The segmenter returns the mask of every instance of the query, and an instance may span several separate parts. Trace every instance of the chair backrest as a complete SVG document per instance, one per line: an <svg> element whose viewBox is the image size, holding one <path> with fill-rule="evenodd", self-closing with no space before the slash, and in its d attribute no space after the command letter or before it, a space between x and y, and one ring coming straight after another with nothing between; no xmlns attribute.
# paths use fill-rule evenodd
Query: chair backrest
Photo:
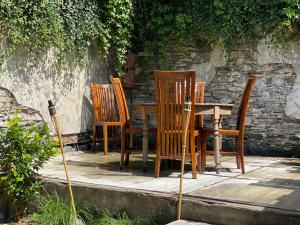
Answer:
<svg viewBox="0 0 300 225"><path fill-rule="evenodd" d="M111 84L106 84L90 83L90 85L92 97L94 116L94 122L98 122L103 121L101 122L108 121L116 121L117 118L116 115L115 101L113 87Z"/></svg>
<svg viewBox="0 0 300 225"><path fill-rule="evenodd" d="M195 103L204 103L205 84L205 82L196 82L195 87ZM196 116L196 119L195 123L197 127L203 127L204 125L204 116L202 115L198 115L200 116Z"/></svg>
<svg viewBox="0 0 300 225"><path fill-rule="evenodd" d="M118 107L120 116L120 120L122 124L123 125L129 121L130 119L126 98L122 85L121 81L119 78L115 78L111 76L110 77L110 78L114 88Z"/></svg>
<svg viewBox="0 0 300 225"><path fill-rule="evenodd" d="M248 79L243 95L239 110L238 114L237 123L237 130L239 130L241 131L241 135L243 135L245 127L246 121L246 115L250 99L253 88L256 78L256 76L254 75L250 78Z"/></svg>
<svg viewBox="0 0 300 225"><path fill-rule="evenodd" d="M195 79L196 71L187 71L183 72L179 71L155 71L156 92L157 112L157 149L162 157L173 159L178 158L182 155L183 134L184 124L184 103L188 97L191 101L191 115L194 115L195 105ZM194 130L194 116L190 116L189 134L193 134ZM189 144L191 140L191 135L188 135L187 142L187 154L191 153L190 152Z"/></svg>

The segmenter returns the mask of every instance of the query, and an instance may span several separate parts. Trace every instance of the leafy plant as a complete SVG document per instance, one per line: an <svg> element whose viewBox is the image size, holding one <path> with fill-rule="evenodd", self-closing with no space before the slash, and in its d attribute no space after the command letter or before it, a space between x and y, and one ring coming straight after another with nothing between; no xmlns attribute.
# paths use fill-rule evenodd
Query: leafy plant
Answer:
<svg viewBox="0 0 300 225"><path fill-rule="evenodd" d="M162 56L167 56L167 52L173 47L178 48L178 44L174 45L174 42L170 41L175 39L179 44L183 43L194 42L203 48L209 49L218 43L223 42L228 54L237 44L251 42L252 40L261 39L271 35L272 41L279 45L284 47L292 35L299 35L300 15L300 5L298 0L270 0L266 1L260 0L245 0L241 1L235 0L193 0L179 1L157 0L137 0L136 7L136 14L134 23L137 37L134 39L136 43L142 39L146 52ZM139 47L142 44L138 43Z"/></svg>
<svg viewBox="0 0 300 225"><path fill-rule="evenodd" d="M31 0L2 0L0 3L0 30L7 46L5 50L2 54L2 62L17 50L27 54L33 53L37 55L44 53L49 49L53 49L58 66L61 64L67 55L72 57L75 62L83 62L88 49L92 45L99 46L102 55L107 56L109 51L114 51L117 60L123 63L126 49L129 44L130 33L132 26L132 4L131 0L91 0L87 1L77 0L43 0L39 1Z"/></svg>
<svg viewBox="0 0 300 225"><path fill-rule="evenodd" d="M0 184L1 188L0 193L11 201L16 203L17 209L21 214L25 210L26 204L34 198L38 193L38 191L41 186L41 182L38 177L38 171L49 158L58 151L55 147L57 143L53 140L49 133L49 129L45 123L38 125L34 125L27 127L23 126L21 118L16 117L8 121L8 129L0 131L0 167L1 171Z"/></svg>

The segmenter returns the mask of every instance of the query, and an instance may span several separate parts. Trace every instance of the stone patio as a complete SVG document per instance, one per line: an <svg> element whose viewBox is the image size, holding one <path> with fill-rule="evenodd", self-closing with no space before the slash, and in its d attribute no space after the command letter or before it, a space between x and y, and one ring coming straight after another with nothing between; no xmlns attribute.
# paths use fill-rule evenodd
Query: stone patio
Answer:
<svg viewBox="0 0 300 225"><path fill-rule="evenodd" d="M218 176L213 169L213 158L208 158L208 170L203 174L198 174L197 179L191 179L190 165L187 165L183 185L184 191L183 214L184 219L216 224L300 224L300 159L273 158L267 157L249 157L245 158L246 166L246 174L241 174L240 170L235 168L235 161L233 157L222 157L222 172ZM113 211L125 209L132 215L145 216L167 222L174 220L176 213L177 194L179 185L179 169L166 169L161 171L161 177L153 178L154 154L150 155L149 165L150 169L147 173L142 173L142 155L134 155L130 157L130 166L122 171L119 170L120 155L116 153L109 154L84 152L72 152L66 154L68 161L69 171L77 201L86 201L91 205L108 208ZM40 172L46 182L45 186L50 190L55 190L65 194L65 178L61 156L57 156L48 162L44 169Z"/></svg>

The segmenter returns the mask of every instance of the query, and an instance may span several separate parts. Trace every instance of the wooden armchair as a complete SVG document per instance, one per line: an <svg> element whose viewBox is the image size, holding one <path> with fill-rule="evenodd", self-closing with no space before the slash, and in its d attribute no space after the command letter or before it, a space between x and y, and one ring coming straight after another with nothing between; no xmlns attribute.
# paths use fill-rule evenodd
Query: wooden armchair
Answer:
<svg viewBox="0 0 300 225"><path fill-rule="evenodd" d="M182 160L183 129L183 116L184 102L188 96L191 100L192 104L191 109L191 114L193 115L195 110L195 78L196 72L194 71L181 72L161 71L155 71L156 92L157 112L157 145L155 167L155 176L159 178L160 170L160 164L162 159ZM191 116L187 141L187 150L186 159L191 160L192 168L192 177L196 178L197 174L196 169L196 156L198 159L198 168L200 171L200 152L196 152L195 147L195 139L198 135L198 131L195 131L195 117Z"/></svg>
<svg viewBox="0 0 300 225"><path fill-rule="evenodd" d="M251 76L253 77L249 78L243 94L242 100L240 106L238 114L236 129L232 130L220 129L219 131L220 135L225 136L231 136L235 137L235 147L234 152L225 151L221 149L221 155L231 155L236 156L237 169L241 168L243 174L245 173L244 160L244 134L246 119L246 115L252 91L256 78L256 76ZM214 133L213 129L203 128L201 131L201 168L202 172L205 170L206 162L206 154L214 155L214 151L206 151L207 145L207 136Z"/></svg>
<svg viewBox="0 0 300 225"><path fill-rule="evenodd" d="M96 145L97 127L103 127L104 152L104 154L108 154L108 127L117 126L121 126L121 122L117 120L113 87L111 84L104 84L90 83L91 92L92 96L93 108L93 124L92 145L92 149L96 151Z"/></svg>
<svg viewBox="0 0 300 225"><path fill-rule="evenodd" d="M117 101L118 109L119 109L121 128L121 152L120 169L123 169L124 163L126 167L127 166L129 162L129 155L132 153L137 153L135 152L141 153L141 150L134 150L132 147L132 135L135 134L143 134L143 129L142 127L138 128L133 128L131 122L125 95L121 82L119 78L113 78L111 75L111 80L114 88ZM149 128L149 132L156 132L156 128ZM126 159L124 160L125 156L126 154Z"/></svg>

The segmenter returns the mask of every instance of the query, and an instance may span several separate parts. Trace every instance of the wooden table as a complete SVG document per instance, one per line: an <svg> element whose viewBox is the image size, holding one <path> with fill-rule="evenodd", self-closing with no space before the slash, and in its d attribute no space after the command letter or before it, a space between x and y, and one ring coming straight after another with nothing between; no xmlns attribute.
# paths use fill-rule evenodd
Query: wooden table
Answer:
<svg viewBox="0 0 300 225"><path fill-rule="evenodd" d="M220 120L221 116L231 115L233 104L213 103L195 103L195 115L213 115L214 141L214 148L215 166L217 174L219 174L221 169L220 154L220 139L219 130L221 125ZM142 116L143 120L143 170L146 171L147 169L148 154L149 134L148 130L149 126L149 116L156 116L157 112L156 103L144 103L142 104L134 105L133 108L136 113Z"/></svg>

